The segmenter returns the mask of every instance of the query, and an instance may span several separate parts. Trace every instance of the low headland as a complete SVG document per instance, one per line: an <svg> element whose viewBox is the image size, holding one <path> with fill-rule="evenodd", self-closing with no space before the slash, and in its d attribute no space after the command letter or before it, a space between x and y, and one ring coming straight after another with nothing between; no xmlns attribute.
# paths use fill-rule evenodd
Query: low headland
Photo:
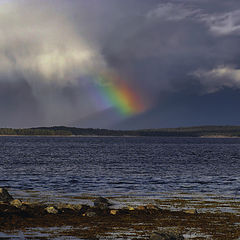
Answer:
<svg viewBox="0 0 240 240"><path fill-rule="evenodd" d="M51 127L47 127L27 128L16 129L12 128L0 128L0 136L137 136L168 137L213 137L217 138L232 137L240 137L240 126L202 126L190 127L168 128L151 129L131 130L115 130L103 129L85 128L81 128L61 126L55 126Z"/></svg>

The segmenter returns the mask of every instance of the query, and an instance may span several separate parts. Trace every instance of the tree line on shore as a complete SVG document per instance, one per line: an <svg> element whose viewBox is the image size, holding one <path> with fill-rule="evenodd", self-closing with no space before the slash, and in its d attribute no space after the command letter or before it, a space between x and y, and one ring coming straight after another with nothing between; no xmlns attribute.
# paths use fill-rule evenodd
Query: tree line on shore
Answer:
<svg viewBox="0 0 240 240"><path fill-rule="evenodd" d="M213 136L217 136L240 137L240 126L204 126L192 127L170 128L151 129L135 130L116 130L102 129L86 128L82 128L59 126L55 126L53 127L49 127L27 128L18 129L10 128L0 128L0 135L6 135L29 136L79 136L77 135L86 136L152 136L175 137L190 137Z"/></svg>

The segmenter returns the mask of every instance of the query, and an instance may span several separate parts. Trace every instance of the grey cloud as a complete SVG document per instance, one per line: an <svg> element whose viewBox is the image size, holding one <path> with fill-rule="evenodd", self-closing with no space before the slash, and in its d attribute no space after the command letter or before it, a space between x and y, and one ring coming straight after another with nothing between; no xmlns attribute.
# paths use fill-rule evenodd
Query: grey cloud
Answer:
<svg viewBox="0 0 240 240"><path fill-rule="evenodd" d="M44 122L43 116L40 108L36 99L32 94L31 86L25 81L21 79L14 83L5 79L5 81L1 80L0 83L0 111L1 115L0 120L0 127L17 127L19 126L26 127L34 125L36 126Z"/></svg>
<svg viewBox="0 0 240 240"><path fill-rule="evenodd" d="M99 110L88 92L89 84L92 80L91 76L103 72L114 71L124 77L131 86L138 88L140 95L149 103L148 109L158 109L159 102L164 92L165 98L168 94L178 93L186 89L193 91L193 85L198 87L194 89L194 94L208 94L212 88L215 92L227 86L234 88L239 86L235 76L240 57L239 42L239 17L240 5L239 0L187 0L183 2L178 0L130 0L113 1L109 0L67 0L45 0L40 2L35 0L19 0L6 3L0 12L0 54L1 58L0 71L0 82L6 81L13 86L18 86L19 78L29 85L29 90L23 94L28 95L35 101L34 109L40 114L40 123L45 125L64 124L87 118L87 116L95 116ZM36 120L31 118L32 108L28 106L25 114L25 119L33 119L29 122L35 125ZM232 69L227 75L219 75L221 65ZM1 101L9 98L1 92ZM5 91L10 93L13 88L9 86ZM6 109L1 107L1 115L5 113ZM23 87L17 87L20 92L24 92ZM25 105L26 101L17 99ZM19 126L24 125L22 120ZM98 123L96 118L96 128Z"/></svg>
<svg viewBox="0 0 240 240"><path fill-rule="evenodd" d="M204 85L204 81L205 81L206 88L207 86L209 92L213 92L217 91L223 87L235 87L239 88L240 86L240 69L235 68L231 66L218 66L218 67L209 71L199 70L196 71L192 74L201 80Z"/></svg>
<svg viewBox="0 0 240 240"><path fill-rule="evenodd" d="M187 6L184 5L186 4L173 3L170 2L166 3L160 3L157 8L154 9L150 11L147 15L148 18L160 18L164 20L171 21L177 21L182 20L200 13L200 10L198 9L193 9Z"/></svg>
<svg viewBox="0 0 240 240"><path fill-rule="evenodd" d="M236 10L226 11L226 9L222 10L215 7L215 11L208 11L212 8L207 9L196 4L198 1L192 2L188 1L180 3L176 1L170 2L160 3L157 8L150 11L147 15L148 18L158 18L164 21L178 21L187 19L189 20L202 22L206 24L211 32L218 35L239 34L240 30L240 10ZM206 6L210 5L205 3Z"/></svg>
<svg viewBox="0 0 240 240"><path fill-rule="evenodd" d="M80 116L83 116L94 110L94 106L90 105L87 108L84 103L89 100L83 90L86 88L86 81L79 77L84 76L92 72L97 72L106 69L106 64L99 51L98 47L89 40L84 38L75 30L76 26L67 17L67 12L55 2L45 0L43 4L38 1L22 1L13 1L5 3L0 11L0 54L1 58L0 71L0 82L4 82L7 78L10 85L14 85L24 94L33 96L35 100L38 104L38 108L41 108L42 118L39 123L47 125L59 124L63 124ZM35 125L36 120L31 117L32 113L30 108L28 114L19 112L29 125ZM19 79L24 79L30 88L28 92L24 92L22 87L18 85ZM81 97L69 98L69 95L74 95L77 88ZM1 115L5 115L6 109L2 108ZM71 94L65 92L67 88L71 90ZM24 98L17 101L25 103ZM11 93L12 89L10 86L7 91ZM76 109L82 109L77 114ZM23 121L18 121L20 127Z"/></svg>
<svg viewBox="0 0 240 240"><path fill-rule="evenodd" d="M210 15L203 15L201 18L202 21L206 22L206 23L209 27L210 31L218 35L237 34L239 34L240 32L240 10L236 10L234 11L220 14Z"/></svg>
<svg viewBox="0 0 240 240"><path fill-rule="evenodd" d="M141 84L147 78L146 82L152 89L169 88L174 88L173 84L183 81L184 83L189 73L202 67L210 69L214 68L221 64L225 64L232 61L240 54L237 48L238 39L230 36L220 37L211 34L210 26L203 21L203 16L215 14L219 14L223 12L222 6L218 9L215 2L215 13L212 8L208 9L209 4L206 0L204 4L199 4L201 1L188 1L184 4L180 4L179 1L166 2L162 1L164 3L157 4L149 11L146 14L146 19L140 17L128 19L128 24L124 24L120 29L119 33L115 31L107 44L104 52L109 64L113 64L116 68L120 67L124 71L130 72L133 76L137 75L136 79L142 79ZM232 6L236 8L236 4L234 0ZM222 0L219 5L224 5ZM177 11L179 11L180 15L176 15ZM227 11L232 8L228 7ZM110 44L111 40L114 43Z"/></svg>

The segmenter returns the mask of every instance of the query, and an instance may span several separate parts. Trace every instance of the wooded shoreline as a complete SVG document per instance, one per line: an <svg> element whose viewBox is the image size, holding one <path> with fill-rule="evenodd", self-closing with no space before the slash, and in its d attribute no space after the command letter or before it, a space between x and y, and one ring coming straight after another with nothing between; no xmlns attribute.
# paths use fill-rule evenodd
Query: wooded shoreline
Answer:
<svg viewBox="0 0 240 240"><path fill-rule="evenodd" d="M85 128L81 128L61 126L55 126L51 127L24 128L19 129L11 128L0 128L0 136L134 136L141 136L148 137L146 136L159 137L216 137L220 138L229 137L240 137L240 126L203 126L191 127L169 128L150 129L130 130L117 130L103 129Z"/></svg>

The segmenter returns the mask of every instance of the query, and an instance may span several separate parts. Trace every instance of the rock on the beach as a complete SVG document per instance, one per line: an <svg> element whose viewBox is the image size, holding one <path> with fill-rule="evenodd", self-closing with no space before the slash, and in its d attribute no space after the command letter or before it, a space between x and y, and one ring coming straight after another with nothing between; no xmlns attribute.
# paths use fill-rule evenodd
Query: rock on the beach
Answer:
<svg viewBox="0 0 240 240"><path fill-rule="evenodd" d="M50 214L57 214L58 212L58 211L55 207L51 206L47 207L44 209Z"/></svg>
<svg viewBox="0 0 240 240"><path fill-rule="evenodd" d="M128 210L133 211L136 209L134 208L130 206L129 205Z"/></svg>
<svg viewBox="0 0 240 240"><path fill-rule="evenodd" d="M108 209L110 205L111 205L107 199L102 197L98 197L94 202L94 206L97 208L100 208L98 209L104 210Z"/></svg>
<svg viewBox="0 0 240 240"><path fill-rule="evenodd" d="M150 204L149 203L146 207L146 209L151 210L159 210L159 209L156 205Z"/></svg>
<svg viewBox="0 0 240 240"><path fill-rule="evenodd" d="M188 209L183 211L186 213L191 214L197 214L198 213L196 209Z"/></svg>
<svg viewBox="0 0 240 240"><path fill-rule="evenodd" d="M82 215L84 216L91 217L93 217L97 215L96 212L90 210L86 212Z"/></svg>
<svg viewBox="0 0 240 240"><path fill-rule="evenodd" d="M184 240L184 239L183 235L175 233L169 232L155 232L155 234L154 232L150 238L150 240Z"/></svg>
<svg viewBox="0 0 240 240"><path fill-rule="evenodd" d="M110 209L110 214L112 215L116 215L118 212L118 210L116 210L112 209L111 211Z"/></svg>
<svg viewBox="0 0 240 240"><path fill-rule="evenodd" d="M13 200L10 202L10 205L14 206L14 207L18 208L22 207L23 203L22 204L21 200L17 199Z"/></svg>
<svg viewBox="0 0 240 240"><path fill-rule="evenodd" d="M146 210L146 208L147 207L143 206L139 205L141 206L137 206L137 210L142 211Z"/></svg>
<svg viewBox="0 0 240 240"><path fill-rule="evenodd" d="M81 209L84 207L80 204L75 204L74 206L73 204L73 209L77 211L83 210Z"/></svg>
<svg viewBox="0 0 240 240"><path fill-rule="evenodd" d="M5 188L0 188L0 201L3 202L11 202L9 201L13 200L13 198L8 192Z"/></svg>
<svg viewBox="0 0 240 240"><path fill-rule="evenodd" d="M64 209L70 209L76 211L80 211L81 210L83 206L80 204L68 204L62 203L58 205L57 208L61 210Z"/></svg>

